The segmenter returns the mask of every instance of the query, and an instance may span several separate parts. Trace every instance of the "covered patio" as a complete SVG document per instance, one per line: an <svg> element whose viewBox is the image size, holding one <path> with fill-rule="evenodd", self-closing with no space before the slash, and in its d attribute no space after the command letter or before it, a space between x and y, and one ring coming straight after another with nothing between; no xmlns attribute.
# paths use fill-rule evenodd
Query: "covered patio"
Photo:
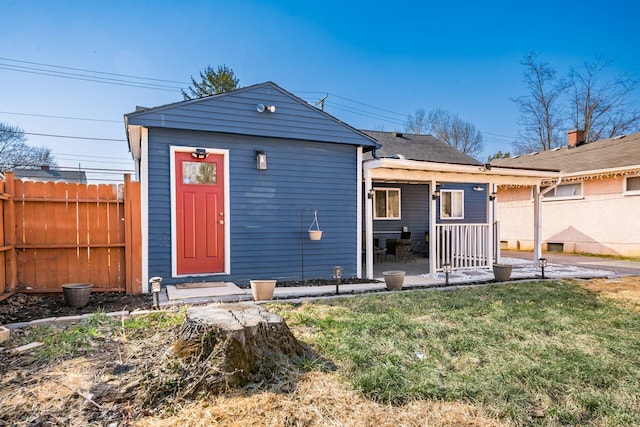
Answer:
<svg viewBox="0 0 640 427"><path fill-rule="evenodd" d="M364 246L364 260L362 276L368 278L381 277L381 272L397 268L406 271L408 276L441 272L444 265L450 265L454 271L483 269L491 271L492 265L500 260L499 216L496 200L499 186L531 187L534 201L532 207L535 211L533 226L538 257L541 253L540 228L540 185L542 181L559 183L558 171L517 168L496 167L489 165L444 163L396 158L375 158L363 162ZM389 256L382 263L379 255L382 239L387 240L393 232L399 235L407 229L403 225L409 220L395 221L381 221L373 201L379 195L400 198L401 190L406 196L406 205L411 204L414 215L413 231L418 235L410 242L413 250L422 245L421 252L408 262L401 261L397 264L388 264ZM447 209L451 209L453 196L459 196L462 204L467 200L466 213L455 218L446 217L449 213L443 206L443 199L449 202Z"/></svg>

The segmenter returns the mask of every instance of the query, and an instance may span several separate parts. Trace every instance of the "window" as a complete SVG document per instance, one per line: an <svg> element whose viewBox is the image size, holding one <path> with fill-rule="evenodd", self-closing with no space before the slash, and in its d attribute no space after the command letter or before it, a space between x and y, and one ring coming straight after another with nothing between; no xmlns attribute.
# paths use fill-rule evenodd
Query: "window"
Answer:
<svg viewBox="0 0 640 427"><path fill-rule="evenodd" d="M464 190L440 190L441 197L440 200L440 215L441 219L464 219Z"/></svg>
<svg viewBox="0 0 640 427"><path fill-rule="evenodd" d="M636 176L634 177L627 177L625 180L625 193L636 194L640 194L640 176Z"/></svg>
<svg viewBox="0 0 640 427"><path fill-rule="evenodd" d="M546 199L554 198L557 199L565 199L580 198L582 195L582 183L573 183L569 184L563 184L559 185L555 188L548 192L544 194L543 198ZM546 190L543 187L541 190L542 191Z"/></svg>
<svg viewBox="0 0 640 427"><path fill-rule="evenodd" d="M400 197L400 189L396 188L377 188L373 190L375 194L374 203L374 219L390 220L401 219L400 212L401 212Z"/></svg>
<svg viewBox="0 0 640 427"><path fill-rule="evenodd" d="M204 184L215 185L217 180L217 167L216 163L208 163L184 161L182 164L183 184Z"/></svg>

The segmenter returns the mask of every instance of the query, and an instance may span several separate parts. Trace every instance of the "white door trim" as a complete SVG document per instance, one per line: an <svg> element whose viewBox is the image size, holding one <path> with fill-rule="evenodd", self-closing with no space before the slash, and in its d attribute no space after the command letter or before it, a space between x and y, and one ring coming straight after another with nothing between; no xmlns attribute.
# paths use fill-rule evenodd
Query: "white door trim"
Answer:
<svg viewBox="0 0 640 427"><path fill-rule="evenodd" d="M224 164L224 216L225 222L224 227L225 239L224 243L225 247L224 272L209 273L201 274L193 274L181 275L177 273L177 241L176 218L176 191L175 160L175 154L179 152L194 152L197 147L174 146L170 146L170 176L171 198L171 248L172 278L217 275L229 275L231 270L230 255L231 251L230 244L230 225L231 221L230 212L230 199L229 190L230 186L229 155L229 150L221 149L206 149L207 153L222 155Z"/></svg>

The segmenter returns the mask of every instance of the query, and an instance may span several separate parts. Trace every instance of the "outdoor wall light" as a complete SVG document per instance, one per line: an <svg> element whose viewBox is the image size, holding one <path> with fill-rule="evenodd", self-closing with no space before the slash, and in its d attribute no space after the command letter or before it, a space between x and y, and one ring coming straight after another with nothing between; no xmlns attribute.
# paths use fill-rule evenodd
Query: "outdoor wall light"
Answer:
<svg viewBox="0 0 640 427"><path fill-rule="evenodd" d="M490 193L489 197L491 201L495 200L497 196L497 194L494 190L494 192Z"/></svg>
<svg viewBox="0 0 640 427"><path fill-rule="evenodd" d="M445 283L448 287L449 283L449 276L452 271L452 267L451 264L447 263L445 263L442 265L443 271L445 274Z"/></svg>
<svg viewBox="0 0 640 427"><path fill-rule="evenodd" d="M339 286L341 282L342 276L343 268L339 266L335 266L333 269L333 277L336 281L336 296L339 292Z"/></svg>
<svg viewBox="0 0 640 427"><path fill-rule="evenodd" d="M193 158L199 159L203 159L208 157L209 155L209 153L207 153L206 149L202 148L196 148L194 152L190 153Z"/></svg>
<svg viewBox="0 0 640 427"><path fill-rule="evenodd" d="M473 187L473 191L480 192L484 191L484 186L483 186L479 184L478 184Z"/></svg>
<svg viewBox="0 0 640 427"><path fill-rule="evenodd" d="M440 197L440 192L441 191L437 190L433 193L432 194L432 199L435 200Z"/></svg>
<svg viewBox="0 0 640 427"><path fill-rule="evenodd" d="M160 309L159 300L159 294L161 290L162 277L152 277L149 281L154 298L156 308Z"/></svg>
<svg viewBox="0 0 640 427"><path fill-rule="evenodd" d="M548 264L546 258L539 258L537 264L540 269L541 267L541 275L542 279L545 279L545 273L544 271Z"/></svg>
<svg viewBox="0 0 640 427"><path fill-rule="evenodd" d="M265 152L263 151L256 151L256 169L259 170L267 170L267 156Z"/></svg>
<svg viewBox="0 0 640 427"><path fill-rule="evenodd" d="M256 106L256 110L261 113L264 112L274 113L276 111L276 107L273 105L269 105L259 104Z"/></svg>
<svg viewBox="0 0 640 427"><path fill-rule="evenodd" d="M368 199L372 199L374 198L375 190L374 191L373 189L369 191L367 195Z"/></svg>

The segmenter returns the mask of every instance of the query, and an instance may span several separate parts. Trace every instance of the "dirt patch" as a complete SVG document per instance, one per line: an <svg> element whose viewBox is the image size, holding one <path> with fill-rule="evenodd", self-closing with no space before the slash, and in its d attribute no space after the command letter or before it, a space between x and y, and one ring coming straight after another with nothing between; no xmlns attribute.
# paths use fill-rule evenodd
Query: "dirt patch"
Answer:
<svg viewBox="0 0 640 427"><path fill-rule="evenodd" d="M112 292L100 293L91 293L89 304L82 308L75 308L67 306L62 295L50 295L16 294L0 303L0 325L4 324L22 322L52 317L59 317L100 312L112 312L125 310L132 311L138 309L148 309L153 307L152 295L130 295Z"/></svg>

